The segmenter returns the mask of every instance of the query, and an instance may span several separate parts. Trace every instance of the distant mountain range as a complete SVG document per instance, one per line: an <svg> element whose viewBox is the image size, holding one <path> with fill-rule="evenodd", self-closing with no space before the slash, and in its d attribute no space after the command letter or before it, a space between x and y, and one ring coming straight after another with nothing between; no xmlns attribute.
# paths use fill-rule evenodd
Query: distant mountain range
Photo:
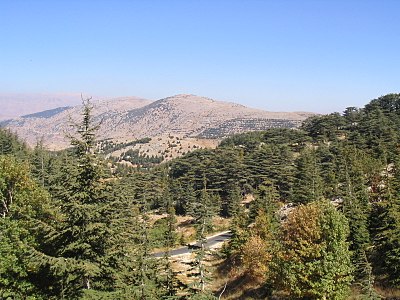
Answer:
<svg viewBox="0 0 400 300"><path fill-rule="evenodd" d="M302 121L314 113L304 112L271 112L250 108L234 103L219 101L208 98L183 94L169 97L155 101L134 97L124 97L94 102L94 122L102 122L98 133L100 139L110 139L116 141L124 142L147 137L153 137L167 135L174 135L183 137L214 138L221 138L233 134L247 131L262 130L273 127L293 128L299 126ZM64 135L71 130L70 126L72 122L78 122L81 116L81 106L63 106L57 108L29 114L1 122L0 125L9 128L32 145L38 140L43 138L44 142L52 149L66 148L69 144Z"/></svg>
<svg viewBox="0 0 400 300"><path fill-rule="evenodd" d="M66 106L80 105L80 94L76 93L59 93L55 94L43 93L21 93L17 94L13 93L0 93L0 120L15 118L19 116L39 112L49 109Z"/></svg>

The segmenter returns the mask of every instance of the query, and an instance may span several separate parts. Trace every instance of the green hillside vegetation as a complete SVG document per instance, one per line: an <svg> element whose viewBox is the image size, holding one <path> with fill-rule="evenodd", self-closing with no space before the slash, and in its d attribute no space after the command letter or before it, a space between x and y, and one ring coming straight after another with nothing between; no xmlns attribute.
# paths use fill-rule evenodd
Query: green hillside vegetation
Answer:
<svg viewBox="0 0 400 300"><path fill-rule="evenodd" d="M15 135L0 128L0 299L219 299L300 299L375 299L400 297L400 125L400 94L390 94L371 101L363 108L346 108L344 112L311 117L304 122L300 129L273 129L236 135L223 140L217 149L200 149L160 165L152 161L144 168L133 168L105 160L96 140L97 125L91 121L91 101L85 101L82 122L75 125L75 134L70 137L71 149L49 153L39 142L35 149L28 149ZM175 224L177 216L190 216L200 247L196 252L192 267L192 284L181 282L171 264L167 251L163 259L155 259L152 254L154 248L172 249L180 243ZM232 237L220 254L222 258L219 269L211 269L207 263L209 249L203 245L206 235L214 230L212 220L216 216L229 218ZM102 142L101 151L106 152L120 145ZM212 286L212 278L225 283L220 286ZM156 212L161 220L152 223L151 218ZM131 158L136 153L124 153Z"/></svg>

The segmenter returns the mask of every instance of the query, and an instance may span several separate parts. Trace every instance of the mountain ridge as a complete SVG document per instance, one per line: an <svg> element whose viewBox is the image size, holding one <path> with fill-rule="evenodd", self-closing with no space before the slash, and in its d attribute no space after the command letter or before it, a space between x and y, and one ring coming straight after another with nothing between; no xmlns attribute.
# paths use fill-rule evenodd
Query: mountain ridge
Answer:
<svg viewBox="0 0 400 300"><path fill-rule="evenodd" d="M146 137L153 137L172 134L184 137L219 138L236 133L253 130L262 130L272 127L282 127L291 128L298 127L304 119L314 114L306 112L271 112L247 107L237 103L214 100L210 98L187 94L180 94L153 101L136 97L122 97L93 102L93 121L100 124L99 139L110 139L118 141L129 141ZM64 133L69 131L71 122L80 122L81 105L68 108L59 108L28 115L3 122L3 125L14 131L31 145L35 144L37 140L42 139L47 146L52 149L62 149L69 145Z"/></svg>

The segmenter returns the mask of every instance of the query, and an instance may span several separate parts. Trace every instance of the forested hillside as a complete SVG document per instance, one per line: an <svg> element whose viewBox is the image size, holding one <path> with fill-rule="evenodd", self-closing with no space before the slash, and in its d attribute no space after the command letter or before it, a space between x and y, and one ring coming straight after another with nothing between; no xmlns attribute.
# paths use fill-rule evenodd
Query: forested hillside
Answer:
<svg viewBox="0 0 400 300"><path fill-rule="evenodd" d="M91 120L91 102L84 102L83 118L70 137L71 149L58 152L47 152L39 142L33 150L28 148L7 130L0 130L0 227L0 299L219 299L353 299L395 299L400 296L400 107L400 94L390 94L371 101L363 108L347 107L344 112L312 117L306 120L300 129L279 129L235 135L222 141L217 149L200 149L150 169L127 168L106 160L96 150L96 123ZM171 264L168 250L181 243L176 229L178 216L189 216L199 244L192 265L192 283L182 282ZM221 264L217 269L209 267L204 237L213 230L212 218L217 215L229 219L232 238L220 254ZM156 259L152 253L156 247L165 251L164 258ZM217 279L225 283L217 287L211 283ZM161 216L157 222L150 221L155 214Z"/></svg>

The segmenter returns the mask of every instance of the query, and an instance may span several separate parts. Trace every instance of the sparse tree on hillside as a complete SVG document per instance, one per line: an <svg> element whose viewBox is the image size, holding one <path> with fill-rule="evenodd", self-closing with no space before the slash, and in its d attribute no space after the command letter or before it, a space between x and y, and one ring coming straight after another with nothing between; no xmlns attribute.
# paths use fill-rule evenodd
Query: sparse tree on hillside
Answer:
<svg viewBox="0 0 400 300"><path fill-rule="evenodd" d="M196 255L193 264L195 280L193 284L193 290L195 294L207 294L206 285L209 280L210 273L205 263L206 257L209 251L206 245L206 237L212 226L212 218L216 212L215 200L213 196L208 193L206 180L204 180L204 187L199 196L197 204L191 208L190 213L195 218L195 222L197 241L198 248L195 252Z"/></svg>

